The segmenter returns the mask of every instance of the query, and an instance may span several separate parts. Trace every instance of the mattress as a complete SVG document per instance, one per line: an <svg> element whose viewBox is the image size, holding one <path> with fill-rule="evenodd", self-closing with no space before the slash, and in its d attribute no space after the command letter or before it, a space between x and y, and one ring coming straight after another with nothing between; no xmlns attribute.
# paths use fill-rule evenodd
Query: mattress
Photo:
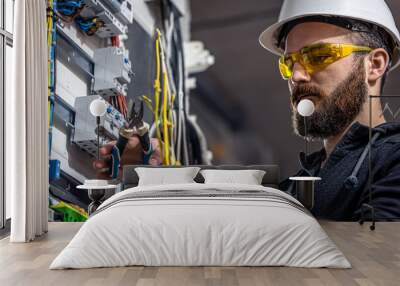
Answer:
<svg viewBox="0 0 400 286"><path fill-rule="evenodd" d="M52 262L49 269L112 267L140 265L149 266L272 266L350 268L350 263L327 235L313 216L297 200L283 192L272 188L254 185L224 184L192 184L183 184L148 186L138 186L119 193L106 200L81 228L72 240Z"/></svg>

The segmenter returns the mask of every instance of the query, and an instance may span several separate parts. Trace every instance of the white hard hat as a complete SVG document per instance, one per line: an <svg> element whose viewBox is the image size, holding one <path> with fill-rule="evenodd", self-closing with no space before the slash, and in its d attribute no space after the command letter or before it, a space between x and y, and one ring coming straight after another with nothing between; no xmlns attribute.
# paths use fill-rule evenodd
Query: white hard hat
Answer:
<svg viewBox="0 0 400 286"><path fill-rule="evenodd" d="M395 45L392 57L392 69L396 68L400 63L399 51L400 43L400 35L391 12L384 0L285 0L282 6L278 22L267 28L260 36L259 40L262 46L273 53L278 55L282 55L284 51L279 47L278 38L282 28L285 24L295 20L311 16L316 16L339 17L362 21L363 22L374 24L384 29L392 38Z"/></svg>

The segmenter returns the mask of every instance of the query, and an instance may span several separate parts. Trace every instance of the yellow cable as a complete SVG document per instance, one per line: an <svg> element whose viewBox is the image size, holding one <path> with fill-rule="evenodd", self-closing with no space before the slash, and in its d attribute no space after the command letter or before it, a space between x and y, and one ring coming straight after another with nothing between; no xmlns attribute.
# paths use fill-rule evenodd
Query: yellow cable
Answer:
<svg viewBox="0 0 400 286"><path fill-rule="evenodd" d="M156 128L156 132L159 142L162 142L161 135L161 133L158 120L159 121L160 98L161 82L160 84L161 74L160 52L160 45L161 33L157 28L156 33L156 78L154 84L154 94L155 100L154 117L154 121ZM163 149L163 144L161 144L161 148Z"/></svg>
<svg viewBox="0 0 400 286"><path fill-rule="evenodd" d="M142 98L144 102L150 111L151 111L154 117L155 113L154 109L152 105L152 101L148 96L144 95L143 94Z"/></svg>
<svg viewBox="0 0 400 286"><path fill-rule="evenodd" d="M170 133L171 140L173 140L173 129L175 125L174 126L173 119L174 121L173 114L173 104L175 97L174 93L173 95L169 98L171 99L168 105L168 129L169 135ZM175 152L172 152L171 155L171 160L173 165L176 165L176 159Z"/></svg>
<svg viewBox="0 0 400 286"><path fill-rule="evenodd" d="M166 72L167 71L163 71L163 121L163 125L164 147L164 155L165 163L166 165L170 165L169 144L168 123L167 115L168 95L168 76Z"/></svg>
<svg viewBox="0 0 400 286"><path fill-rule="evenodd" d="M174 128L173 121L173 116L172 112L173 104L175 97L175 95L171 95L171 92L169 84L169 72L167 67L165 55L162 46L159 46L161 55L163 75L163 103L161 107L162 127L163 131L164 145L164 163L167 165L176 164L176 160L175 155L172 149L171 153L170 139L173 140L172 131L173 126ZM163 43L159 43L160 45Z"/></svg>
<svg viewBox="0 0 400 286"><path fill-rule="evenodd" d="M161 33L158 28L156 31L156 78L154 84L154 93L155 105L152 110L154 115L154 121L156 125L156 129L157 137L161 143L162 148L163 160L163 165L179 164L175 157L174 152L171 152L170 140L173 140L172 131L174 127L173 118L173 104L175 100L175 95L171 93L169 86L169 76L167 66L166 64L161 41ZM151 100L144 96L145 103L151 108ZM164 96L161 101L160 96Z"/></svg>

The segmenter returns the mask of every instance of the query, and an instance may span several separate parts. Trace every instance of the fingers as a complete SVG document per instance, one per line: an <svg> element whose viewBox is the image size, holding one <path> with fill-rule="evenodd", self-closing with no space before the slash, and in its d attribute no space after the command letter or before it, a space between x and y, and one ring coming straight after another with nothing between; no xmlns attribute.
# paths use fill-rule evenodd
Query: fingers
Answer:
<svg viewBox="0 0 400 286"><path fill-rule="evenodd" d="M109 168L106 162L107 161L100 160L97 160L93 161L93 167L96 171L96 177L97 179L108 180L110 179Z"/></svg>
<svg viewBox="0 0 400 286"><path fill-rule="evenodd" d="M136 149L141 146L140 143L139 137L137 135L133 135L135 136L130 137L128 143L128 149Z"/></svg>
<svg viewBox="0 0 400 286"><path fill-rule="evenodd" d="M106 161L102 160L95 160L93 163L93 168L100 172L102 172L107 171L104 169L108 169L109 165Z"/></svg>
<svg viewBox="0 0 400 286"><path fill-rule="evenodd" d="M99 149L100 153L100 155L105 156L110 155L111 153L111 151L113 147L116 143L116 141L113 141L103 146Z"/></svg>
<svg viewBox="0 0 400 286"><path fill-rule="evenodd" d="M142 164L143 153L141 146L140 141L138 136L132 136L129 140L127 145L121 157L121 166L128 164ZM100 154L103 158L103 160L95 160L93 163L93 167L96 171L98 173L98 177L108 176L110 165L110 157L113 146L117 143L113 141L105 145L100 148ZM155 166L162 164L162 154L161 145L158 139L154 138L151 141L153 152L149 160L149 164Z"/></svg>
<svg viewBox="0 0 400 286"><path fill-rule="evenodd" d="M153 152L149 160L149 164L154 166L161 165L162 163L162 156L161 147L158 139L151 139L151 143L153 148Z"/></svg>

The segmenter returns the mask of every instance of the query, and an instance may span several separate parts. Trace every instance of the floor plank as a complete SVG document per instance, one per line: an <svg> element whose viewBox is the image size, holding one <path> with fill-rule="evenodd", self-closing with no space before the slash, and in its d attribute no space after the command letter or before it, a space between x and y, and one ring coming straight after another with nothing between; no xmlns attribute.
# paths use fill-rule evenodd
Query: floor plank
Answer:
<svg viewBox="0 0 400 286"><path fill-rule="evenodd" d="M348 270L336 269L316 269L272 267L128 267L74 270L65 270L49 271L48 267L57 254L62 250L80 228L81 223L49 223L49 233L29 244L9 243L7 238L0 241L0 285L4 286L27 285L46 285L69 286L82 285L86 286L97 285L175 286L187 285L200 286L218 286L222 285L233 286L297 285L312 286L326 285L371 286L388 286L400 284L397 277L400 272L400 223L378 223L376 231L371 232L367 225L361 226L356 223L343 223L322 221L321 224L330 237L344 253L352 264L353 268Z"/></svg>

